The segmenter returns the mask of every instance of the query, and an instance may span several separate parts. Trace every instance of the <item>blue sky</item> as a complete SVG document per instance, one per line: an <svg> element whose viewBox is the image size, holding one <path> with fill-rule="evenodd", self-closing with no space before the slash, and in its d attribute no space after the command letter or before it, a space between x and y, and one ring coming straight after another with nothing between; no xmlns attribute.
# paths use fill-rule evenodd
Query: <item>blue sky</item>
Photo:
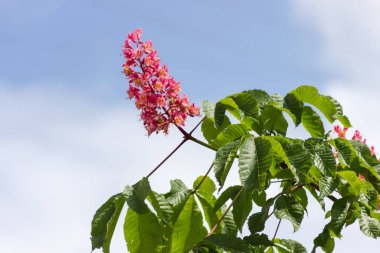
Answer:
<svg viewBox="0 0 380 253"><path fill-rule="evenodd" d="M0 221L0 241L5 252L89 252L89 225L94 211L107 197L121 190L127 184L132 184L144 175L177 144L180 137L174 130L170 136L154 136L147 138L137 117L138 113L125 98L126 81L121 72L121 46L127 33L139 26L144 30L143 38L152 40L163 62L167 64L172 75L182 82L182 88L192 100L199 102L205 99L214 101L234 92L255 88L283 94L301 84L312 84L341 101L354 126L362 131L370 144L380 143L376 128L379 123L376 110L380 105L376 94L379 89L380 46L379 19L380 4L375 1L323 1L300 0L282 1L189 1L65 0L47 1L0 0L0 113L2 120L0 127L0 194L1 200L0 217L9 217ZM163 191L167 190L170 178L181 177L189 184L206 170L213 154L189 143L152 180L153 188ZM323 226L320 221L323 214L312 206L301 234L292 236L290 226L280 229L280 236L299 238L310 248L312 240ZM377 243L360 235L357 224L337 244L337 252L353 252L358 249L372 251ZM119 226L113 246L115 252L123 252L122 232Z"/></svg>

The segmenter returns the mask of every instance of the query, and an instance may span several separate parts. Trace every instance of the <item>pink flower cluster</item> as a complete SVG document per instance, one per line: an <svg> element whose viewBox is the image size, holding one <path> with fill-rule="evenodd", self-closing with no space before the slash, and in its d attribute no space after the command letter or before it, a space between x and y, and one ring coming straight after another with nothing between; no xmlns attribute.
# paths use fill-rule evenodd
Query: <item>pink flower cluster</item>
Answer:
<svg viewBox="0 0 380 253"><path fill-rule="evenodd" d="M342 128L341 126L337 125L335 125L334 128L335 133L337 134L339 138L343 138L346 139L346 133L348 129L349 128ZM360 141L364 144L366 144L366 139L363 139L363 138L359 130L355 130L354 134L351 139ZM370 146L371 155L374 155L375 153L375 148L374 146Z"/></svg>
<svg viewBox="0 0 380 253"><path fill-rule="evenodd" d="M129 81L129 88L127 92L130 99L134 99L136 107L141 110L141 119L149 135L154 132L158 133L162 131L167 135L170 123L173 123L179 127L184 126L187 116L198 116L200 113L200 108L189 102L187 97L184 93L181 97L180 83L175 80L169 73L166 65L161 65L160 60L157 54L157 51L153 49L153 45L151 41L144 42L140 40L143 31L140 28L127 35L122 51L126 61L123 65L123 71Z"/></svg>

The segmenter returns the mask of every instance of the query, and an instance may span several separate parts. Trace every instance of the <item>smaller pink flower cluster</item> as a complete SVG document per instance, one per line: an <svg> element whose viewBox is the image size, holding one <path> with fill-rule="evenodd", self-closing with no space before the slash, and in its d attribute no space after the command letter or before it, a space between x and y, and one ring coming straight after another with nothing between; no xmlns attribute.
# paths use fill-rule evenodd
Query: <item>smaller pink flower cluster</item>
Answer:
<svg viewBox="0 0 380 253"><path fill-rule="evenodd" d="M334 128L335 133L337 134L339 138L347 139L346 138L346 133L348 129L349 128L343 128L339 125L335 125ZM359 130L355 130L353 137L350 139L355 140L361 141L364 144L366 144L366 139L363 139L363 138ZM374 155L375 153L375 148L374 146L370 146L371 155Z"/></svg>
<svg viewBox="0 0 380 253"><path fill-rule="evenodd" d="M123 65L123 71L129 81L129 88L127 92L130 99L135 99L135 104L138 109L141 109L141 115L140 116L149 135L154 132L158 133L162 131L167 134L171 122L180 127L184 125L187 116L198 116L200 113L200 109L192 103L190 104L186 95L180 95L180 83L176 81L169 73L166 65L161 66L157 51L153 49L153 45L151 41L144 42L140 40L142 33L142 29L138 29L127 35L122 51L126 61Z"/></svg>

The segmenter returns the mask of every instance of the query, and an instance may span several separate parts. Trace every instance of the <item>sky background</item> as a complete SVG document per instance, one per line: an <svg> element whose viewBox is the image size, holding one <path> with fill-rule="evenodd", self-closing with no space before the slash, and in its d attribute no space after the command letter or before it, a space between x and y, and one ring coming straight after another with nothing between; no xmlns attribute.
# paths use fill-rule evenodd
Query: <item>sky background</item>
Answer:
<svg viewBox="0 0 380 253"><path fill-rule="evenodd" d="M0 0L0 218L0 243L2 252L57 252L90 252L90 223L95 210L110 196L122 190L125 185L134 183L149 172L181 139L174 128L169 136L152 135L148 138L138 118L138 112L126 98L127 82L121 72L122 61L121 48L126 34L138 27L144 29L143 39L151 39L161 58L173 76L182 82L182 88L190 99L198 103L206 99L214 101L232 93L255 88L283 94L302 84L310 84L319 88L322 93L331 95L339 100L356 129L360 129L370 145L380 145L380 137L377 132L380 121L378 117L380 80L380 3L375 0L351 1L347 0L325 1L294 0L286 1L232 1L178 0L174 1L84 0L37 0L33 1L11 0ZM188 143L151 178L152 187L161 193L169 190L169 179L182 178L189 186L198 175L204 174L213 159L213 153L192 143ZM290 226L283 222L279 232L279 237L299 239L310 251L312 240L323 228L322 213L313 202L299 233L292 234ZM378 249L379 243L362 235L357 223L343 232L343 240L336 240L336 252L373 252ZM112 246L113 252L126 252L121 226L118 226ZM273 233L275 223L271 223L267 233ZM189 128L197 122L191 119L188 123Z"/></svg>

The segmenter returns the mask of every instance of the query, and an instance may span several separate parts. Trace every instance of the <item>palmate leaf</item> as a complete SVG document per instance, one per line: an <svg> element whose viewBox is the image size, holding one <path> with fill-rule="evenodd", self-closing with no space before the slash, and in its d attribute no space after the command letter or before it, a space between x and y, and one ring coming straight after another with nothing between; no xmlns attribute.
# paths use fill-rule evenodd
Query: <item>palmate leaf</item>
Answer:
<svg viewBox="0 0 380 253"><path fill-rule="evenodd" d="M297 198L293 195L282 195L275 201L274 212L275 216L279 219L286 219L290 221L293 226L294 230L296 232L299 228L304 216L304 209L301 203L298 202Z"/></svg>
<svg viewBox="0 0 380 253"><path fill-rule="evenodd" d="M125 197L121 194L116 194L106 201L96 212L93 218L91 226L91 234L92 250L98 248L102 248L104 253L109 253L109 249L111 241L115 228L117 222L125 202Z"/></svg>
<svg viewBox="0 0 380 253"><path fill-rule="evenodd" d="M270 141L264 139L259 137L255 139L252 137L245 139L240 148L239 159L239 172L241 183L250 191L255 189L257 190L261 190L265 189L267 184L266 180L268 171L271 166L273 157Z"/></svg>
<svg viewBox="0 0 380 253"><path fill-rule="evenodd" d="M192 194L187 200L177 220L174 225L171 240L172 240L171 249L170 253L184 252L188 252L194 245L200 241L207 235L207 231L203 225L203 218L201 213L199 210L196 202ZM144 252L150 252L149 250Z"/></svg>
<svg viewBox="0 0 380 253"><path fill-rule="evenodd" d="M156 252L156 250L159 246L162 240L163 232L162 228L159 223L157 218L150 210L143 214L136 213L133 209L129 208L125 219L124 228L124 234L128 249L129 253L135 253Z"/></svg>
<svg viewBox="0 0 380 253"><path fill-rule="evenodd" d="M216 153L216 157L214 161L214 168L215 176L219 184L220 188L222 188L229 172L232 165L235 159L236 155L241 143L241 140L235 140L219 148Z"/></svg>

